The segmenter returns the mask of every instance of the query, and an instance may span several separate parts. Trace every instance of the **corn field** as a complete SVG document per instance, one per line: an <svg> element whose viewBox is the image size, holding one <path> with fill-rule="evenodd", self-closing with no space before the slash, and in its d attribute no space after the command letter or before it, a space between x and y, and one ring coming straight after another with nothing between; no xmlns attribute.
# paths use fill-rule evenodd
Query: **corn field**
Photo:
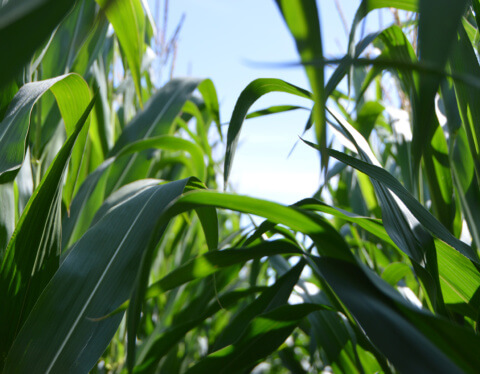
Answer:
<svg viewBox="0 0 480 374"><path fill-rule="evenodd" d="M480 369L480 70L480 0L362 0L350 28L348 47L338 59L325 59L321 41L332 36L320 26L321 0L275 0L279 12L300 56L293 69L304 69L310 87L267 77L253 81L240 93L231 116L223 127L216 90L211 79L172 78L158 87L152 79L152 50L159 31L146 0L3 0L0 9L0 327L0 373L478 373ZM229 176L236 174L234 158L242 128L251 119L298 109L295 105L279 105L255 111L250 107L273 91L301 97L311 114L297 147L306 147L318 158L321 177L317 193L289 206L229 192ZM361 35L360 26L369 13L393 7L396 22L371 34ZM175 35L157 51L168 66L175 43ZM392 105L404 120L392 114ZM315 142L304 139L311 132Z"/></svg>

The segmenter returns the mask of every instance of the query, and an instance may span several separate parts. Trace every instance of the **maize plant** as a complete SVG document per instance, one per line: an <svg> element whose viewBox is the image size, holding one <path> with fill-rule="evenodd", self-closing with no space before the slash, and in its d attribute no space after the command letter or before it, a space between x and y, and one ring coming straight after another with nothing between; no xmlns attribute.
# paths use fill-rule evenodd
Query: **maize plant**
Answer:
<svg viewBox="0 0 480 374"><path fill-rule="evenodd" d="M321 29L318 4L313 0L276 0L278 11L298 51L299 61L293 68L304 69L310 86L300 88L293 82L267 78L254 80L240 93L224 135L215 87L210 79L175 78L161 85L153 84L150 54L157 30L146 0L8 0L0 6L0 294L0 371L4 373L296 373L319 372L350 373L477 373L480 366L480 340L478 324L480 305L480 145L476 124L480 124L480 83L479 46L480 2L476 0L363 0L357 9L344 55L332 60L324 57L321 39L331 37L330 30ZM218 190L235 171L234 156L243 126L251 119L298 108L282 104L252 112L252 104L273 91L301 97L311 112L304 131L313 133L314 142L299 142L317 157L322 178L317 193L290 206ZM360 35L358 28L370 13L389 7L401 12L395 23L368 35Z"/></svg>

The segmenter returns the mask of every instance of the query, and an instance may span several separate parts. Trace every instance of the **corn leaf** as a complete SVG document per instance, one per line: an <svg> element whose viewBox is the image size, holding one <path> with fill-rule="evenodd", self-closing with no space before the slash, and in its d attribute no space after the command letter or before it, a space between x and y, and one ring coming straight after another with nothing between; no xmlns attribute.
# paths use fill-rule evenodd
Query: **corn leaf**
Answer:
<svg viewBox="0 0 480 374"><path fill-rule="evenodd" d="M459 348L468 346L473 347L480 345L480 339L469 331L419 309L405 300L381 279L370 271L334 259L313 257L313 259L320 273L326 280L356 318L368 336L382 351L397 368L405 372L416 371L447 373L475 372L475 362L480 358L472 354L472 350ZM388 331L395 335L394 339L383 331Z"/></svg>
<svg viewBox="0 0 480 374"><path fill-rule="evenodd" d="M319 12L315 1L305 0L275 0L278 6L294 40L302 62L323 61L323 56L322 39L319 18ZM320 63L315 65L306 65L305 69L313 94L313 99L315 103L313 113L317 143L321 149L326 148L327 141L326 130L325 103L326 100L324 88L324 68ZM321 160L322 166L326 169L328 165L328 154L321 152Z"/></svg>
<svg viewBox="0 0 480 374"><path fill-rule="evenodd" d="M174 199L183 192L189 180L182 180L162 185L148 186L110 208L106 213L71 249L33 309L23 328L14 343L7 358L5 370L15 370L19 372L80 371L85 372L91 369L101 355L112 338L122 318L121 314L108 319L99 321L94 320L108 314L129 298L142 254L156 225L156 216Z"/></svg>
<svg viewBox="0 0 480 374"><path fill-rule="evenodd" d="M75 74L69 74L44 81L30 83L22 86L8 107L6 115L0 125L0 182L7 182L14 179L23 162L26 150L27 137L31 121L30 117L33 105L49 88L54 94L63 117L68 135L73 133L77 122L90 99L90 94L87 83L79 76ZM74 176L81 162L88 126L81 132L79 144L75 149L72 164L73 168L70 174ZM75 178L69 183L75 183Z"/></svg>
<svg viewBox="0 0 480 374"><path fill-rule="evenodd" d="M145 17L141 2L137 0L96 0L105 12L107 18L112 25L121 47L125 55L134 83L137 96L142 107L141 68L142 58L145 48L144 42L145 28Z"/></svg>
<svg viewBox="0 0 480 374"><path fill-rule="evenodd" d="M53 0L37 0L33 1L25 0L9 1L0 8L0 49L4 57L0 62L0 89L3 89L5 84L10 83L18 72L19 73L36 51L47 39L61 21L68 13L76 2L73 0L62 1L60 4Z"/></svg>
<svg viewBox="0 0 480 374"><path fill-rule="evenodd" d="M313 100L312 94L301 88L278 79L257 79L249 84L242 92L235 105L228 129L227 138L227 146L225 155L224 170L224 189L226 187L232 166L233 160L239 139L242 126L244 121L251 106L262 96L271 92L282 92Z"/></svg>
<svg viewBox="0 0 480 374"><path fill-rule="evenodd" d="M60 222L62 181L76 141L83 129L87 118L94 104L92 100L77 123L75 130L67 140L60 151L25 208L7 248L0 270L0 296L5 303L0 312L0 329L2 337L1 346L1 357L5 357L12 343L28 316L38 297L57 269L59 264L61 229Z"/></svg>
<svg viewBox="0 0 480 374"><path fill-rule="evenodd" d="M259 316L252 320L245 331L236 343L210 354L188 370L187 374L197 373L214 372L218 373L241 372L256 365L258 361L275 351L286 339L300 322L300 321L311 313L322 308L312 304L299 304L297 305L287 305L277 308L272 311Z"/></svg>

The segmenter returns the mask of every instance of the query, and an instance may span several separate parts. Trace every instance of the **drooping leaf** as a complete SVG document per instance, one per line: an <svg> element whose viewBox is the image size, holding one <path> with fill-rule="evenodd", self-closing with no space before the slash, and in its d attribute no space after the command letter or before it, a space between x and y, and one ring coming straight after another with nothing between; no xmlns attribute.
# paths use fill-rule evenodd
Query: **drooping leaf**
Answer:
<svg viewBox="0 0 480 374"><path fill-rule="evenodd" d="M280 254L302 254L301 250L290 243L282 241L266 242L250 248L235 249L209 252L203 255L189 261L160 280L154 283L150 286L146 295L149 298L155 296L179 286L195 279L203 278L216 272L221 268L231 266L238 263L243 263L251 259Z"/></svg>
<svg viewBox="0 0 480 374"><path fill-rule="evenodd" d="M27 136L29 130L31 109L36 102L49 88L54 94L66 126L67 134L72 134L75 128L76 123L81 116L90 99L90 94L87 83L79 76L75 74L69 74L43 81L35 82L22 86L8 107L6 115L0 125L0 181L5 182L13 180L23 162L26 150ZM83 152L86 135L88 130L88 125L80 135L83 142L76 147L74 153L75 162L72 161L73 168L70 174L76 176ZM76 179L74 177L70 183L75 183Z"/></svg>
<svg viewBox="0 0 480 374"><path fill-rule="evenodd" d="M51 165L48 171L26 206L9 243L0 270L0 296L5 302L4 307L0 309L0 330L3 338L0 344L0 357L5 358L12 342L27 318L38 297L57 269L59 264L61 229L60 208L63 177L74 148L75 143L81 132L94 103L93 98L78 121L74 131L67 140ZM3 368L3 359L1 364Z"/></svg>
<svg viewBox="0 0 480 374"><path fill-rule="evenodd" d="M173 125L175 117L179 114L186 101L201 82L201 80L190 78L183 79L175 79L171 81L164 86L154 95L150 99L143 110L137 114L135 118L126 126L117 140L114 146L107 155L109 157L114 156L130 143L162 135L167 135ZM115 164L111 171L107 187L107 194L126 183L131 182L137 179L135 173L138 173L145 168L145 163L141 160L137 160L138 155L133 155ZM145 174L139 178L146 178Z"/></svg>
<svg viewBox="0 0 480 374"><path fill-rule="evenodd" d="M480 345L480 340L477 336L466 329L434 316L418 308L404 299L377 276L367 269L363 271L358 267L352 264L347 265L341 261L325 258L314 257L313 259L321 274L326 279L333 289L359 322L367 335L382 351L398 369L405 372L416 371L447 373L475 372L476 362L480 359L472 351L461 347ZM384 331L388 331L396 337L393 339ZM409 360L404 359L409 356Z"/></svg>
<svg viewBox="0 0 480 374"><path fill-rule="evenodd" d="M112 207L71 249L36 304L9 352L6 362L5 371L32 372L65 371L86 372L90 370L104 351L118 327L123 314L102 320L96 320L114 310L129 297L142 254L156 225L156 219L169 203L183 192L188 180L182 180L174 182L143 188L136 194Z"/></svg>
<svg viewBox="0 0 480 374"><path fill-rule="evenodd" d="M405 205L424 227L430 231L436 236L443 240L461 253L466 257L475 262L479 262L477 256L471 247L457 239L447 230L416 200L411 195L393 176L383 169L377 166L369 164L342 153L333 150L329 150L330 154L334 157L365 173L387 187L398 196Z"/></svg>
<svg viewBox="0 0 480 374"><path fill-rule="evenodd" d="M231 170L234 156L239 139L242 126L250 107L262 96L271 92L283 92L309 99L313 98L312 94L303 89L278 79L257 79L249 84L242 92L236 103L229 126L227 136L227 145L224 166L224 189L226 187Z"/></svg>

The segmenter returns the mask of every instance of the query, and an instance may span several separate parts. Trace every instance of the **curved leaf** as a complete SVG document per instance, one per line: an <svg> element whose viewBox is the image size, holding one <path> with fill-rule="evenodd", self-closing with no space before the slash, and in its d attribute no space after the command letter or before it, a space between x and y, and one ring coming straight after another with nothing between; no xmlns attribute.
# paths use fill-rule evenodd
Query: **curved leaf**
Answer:
<svg viewBox="0 0 480 374"><path fill-rule="evenodd" d="M124 129L113 147L107 155L109 157L115 156L126 146L138 140L144 140L149 138L168 134L173 125L175 119L179 114L188 99L201 82L201 80L190 78L183 79L175 79L169 82L153 95L145 106ZM107 187L107 196L112 191L123 185L139 178L136 178L130 174L140 173L145 168L145 164L137 154L118 162L112 167ZM145 172L140 178L146 178Z"/></svg>
<svg viewBox="0 0 480 374"><path fill-rule="evenodd" d="M417 372L460 373L464 370L471 373L475 372L479 359L478 355L472 354L473 350L464 350L460 348L468 341L469 346L475 347L480 346L480 338L469 331L417 308L399 296L395 296L395 291L382 280L368 269L363 271L357 266L333 259L312 257L321 274L353 314L374 344L378 346L394 365L403 372ZM389 330L389 335L384 333ZM394 340L390 334L395 336Z"/></svg>
<svg viewBox="0 0 480 374"><path fill-rule="evenodd" d="M163 135L133 142L124 147L116 156L117 159L124 155L152 148L155 148L174 151L186 151L190 153L193 166L194 175L201 180L204 180L205 176L205 167L202 149L196 144L181 138L169 135Z"/></svg>
<svg viewBox="0 0 480 374"><path fill-rule="evenodd" d="M104 351L114 334L122 317L121 313L105 320L94 320L114 310L129 297L143 251L148 243L152 231L156 226L156 217L169 203L183 192L189 180L182 180L161 185L147 187L111 208L72 248L60 267L38 300L13 345L6 360L5 371L28 372L86 372L90 370Z"/></svg>
<svg viewBox="0 0 480 374"><path fill-rule="evenodd" d="M30 117L33 105L49 88L55 96L69 136L73 133L77 122L81 116L90 99L90 94L87 83L79 76L75 74L69 74L43 81L29 83L21 87L8 107L6 115L0 125L0 182L7 182L14 179L23 162L26 150L27 137L30 125ZM74 176L71 183L75 183L83 152L86 136L88 132L88 124L80 135L80 139L74 151L72 163L73 167L69 174ZM73 190L73 186L66 189Z"/></svg>
<svg viewBox="0 0 480 374"><path fill-rule="evenodd" d="M59 264L61 228L60 222L62 184L64 175L76 141L82 131L86 120L94 104L94 98L90 103L77 123L75 130L67 140L53 162L25 208L7 248L0 270L0 297L6 303L0 310L0 329L2 337L0 344L0 357L4 358L14 338L18 333L38 297L57 269Z"/></svg>
<svg viewBox="0 0 480 374"><path fill-rule="evenodd" d="M227 135L227 145L224 166L224 188L225 190L231 170L234 156L240 135L241 128L251 106L262 96L271 92L283 92L309 99L313 99L312 94L305 90L279 79L257 79L250 83L242 92L235 105L230 122Z"/></svg>
<svg viewBox="0 0 480 374"><path fill-rule="evenodd" d="M266 242L249 248L233 249L209 252L193 259L176 269L160 280L151 285L147 292L146 297L150 298L177 287L193 280L203 278L216 272L221 268L231 266L238 263L243 263L252 259L281 254L302 254L303 252L297 247L288 242L282 241L275 241L273 242Z"/></svg>

